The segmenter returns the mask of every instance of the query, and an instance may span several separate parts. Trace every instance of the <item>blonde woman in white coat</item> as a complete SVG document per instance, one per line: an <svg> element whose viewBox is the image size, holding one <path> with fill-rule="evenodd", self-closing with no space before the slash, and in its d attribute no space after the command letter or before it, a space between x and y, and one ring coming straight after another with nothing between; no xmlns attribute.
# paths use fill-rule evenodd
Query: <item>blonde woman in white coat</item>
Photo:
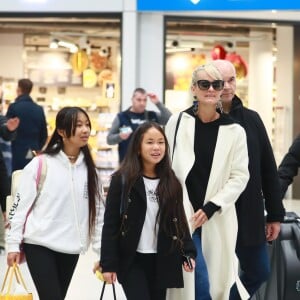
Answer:
<svg viewBox="0 0 300 300"><path fill-rule="evenodd" d="M190 228L197 250L196 273L184 274L184 289L169 289L168 294L169 299L175 300L179 299L192 300L228 300L231 286L236 281L242 300L248 299L248 294L238 278L238 266L235 254L235 248L237 233L237 220L235 208L235 202L245 187L249 178L248 167L248 157L245 130L227 115L218 113L216 109L224 86L224 82L218 70L211 64L198 67L192 74L191 92L195 100L193 106L178 115L173 115L166 126L166 133L171 147L172 167L183 186L184 196L184 207L187 218L190 222Z"/></svg>

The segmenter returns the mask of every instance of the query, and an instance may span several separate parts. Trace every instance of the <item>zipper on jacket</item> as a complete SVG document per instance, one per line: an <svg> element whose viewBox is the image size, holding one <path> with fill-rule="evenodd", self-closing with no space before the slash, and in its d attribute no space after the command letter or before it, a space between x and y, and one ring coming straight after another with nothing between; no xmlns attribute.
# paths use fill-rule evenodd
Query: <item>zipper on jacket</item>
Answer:
<svg viewBox="0 0 300 300"><path fill-rule="evenodd" d="M80 251L81 253L84 252L83 242L82 235L78 218L78 211L75 200L74 185L74 176L73 178L75 166L70 163L71 179L71 191L72 195L71 195L73 206L75 218L76 226L78 231L80 243Z"/></svg>

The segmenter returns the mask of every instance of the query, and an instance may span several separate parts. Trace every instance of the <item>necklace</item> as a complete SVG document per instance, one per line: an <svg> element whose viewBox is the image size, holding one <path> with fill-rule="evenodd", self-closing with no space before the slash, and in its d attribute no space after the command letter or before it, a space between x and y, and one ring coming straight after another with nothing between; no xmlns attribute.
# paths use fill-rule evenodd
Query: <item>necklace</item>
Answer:
<svg viewBox="0 0 300 300"><path fill-rule="evenodd" d="M71 160L76 160L78 156L79 155L74 156L76 155L72 156L73 155L67 155L68 159Z"/></svg>
<svg viewBox="0 0 300 300"><path fill-rule="evenodd" d="M65 153L67 157L69 160L69 161L74 162L76 161L79 155L80 154L76 155L69 155Z"/></svg>

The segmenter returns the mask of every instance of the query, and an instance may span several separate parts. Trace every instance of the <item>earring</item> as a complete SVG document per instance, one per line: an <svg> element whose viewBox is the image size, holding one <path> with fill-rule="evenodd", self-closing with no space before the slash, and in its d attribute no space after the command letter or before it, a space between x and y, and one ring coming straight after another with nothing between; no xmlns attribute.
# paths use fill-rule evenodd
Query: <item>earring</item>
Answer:
<svg viewBox="0 0 300 300"><path fill-rule="evenodd" d="M223 113L224 112L221 100L219 100L216 105L216 110L221 113Z"/></svg>
<svg viewBox="0 0 300 300"><path fill-rule="evenodd" d="M197 115L198 111L198 105L199 105L198 101L193 101L193 108L192 108L194 115ZM194 98L196 97L195 95Z"/></svg>

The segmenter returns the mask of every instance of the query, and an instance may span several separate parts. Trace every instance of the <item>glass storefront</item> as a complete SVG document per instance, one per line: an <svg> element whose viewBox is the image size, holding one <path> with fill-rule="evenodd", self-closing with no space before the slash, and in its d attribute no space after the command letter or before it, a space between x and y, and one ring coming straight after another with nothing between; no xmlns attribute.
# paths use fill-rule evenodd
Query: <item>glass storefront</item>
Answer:
<svg viewBox="0 0 300 300"><path fill-rule="evenodd" d="M56 113L62 106L79 106L86 109L92 121L92 135L90 139L90 144L96 165L99 169L103 182L107 182L112 171L118 164L118 155L115 146L111 147L106 144L106 138L107 132L115 115L120 109L121 56L121 15L102 15L97 17L82 18L78 17L52 18L18 18L0 19L0 29L1 45L8 47L12 36L18 37L22 50L21 55L17 56L13 54L6 60L17 60L17 64L22 66L22 77L30 78L34 84L34 88L31 94L32 98L43 107L47 118L49 135L53 132ZM18 75L7 77L2 69L1 75L2 103L2 109L4 114L9 103L15 100Z"/></svg>

